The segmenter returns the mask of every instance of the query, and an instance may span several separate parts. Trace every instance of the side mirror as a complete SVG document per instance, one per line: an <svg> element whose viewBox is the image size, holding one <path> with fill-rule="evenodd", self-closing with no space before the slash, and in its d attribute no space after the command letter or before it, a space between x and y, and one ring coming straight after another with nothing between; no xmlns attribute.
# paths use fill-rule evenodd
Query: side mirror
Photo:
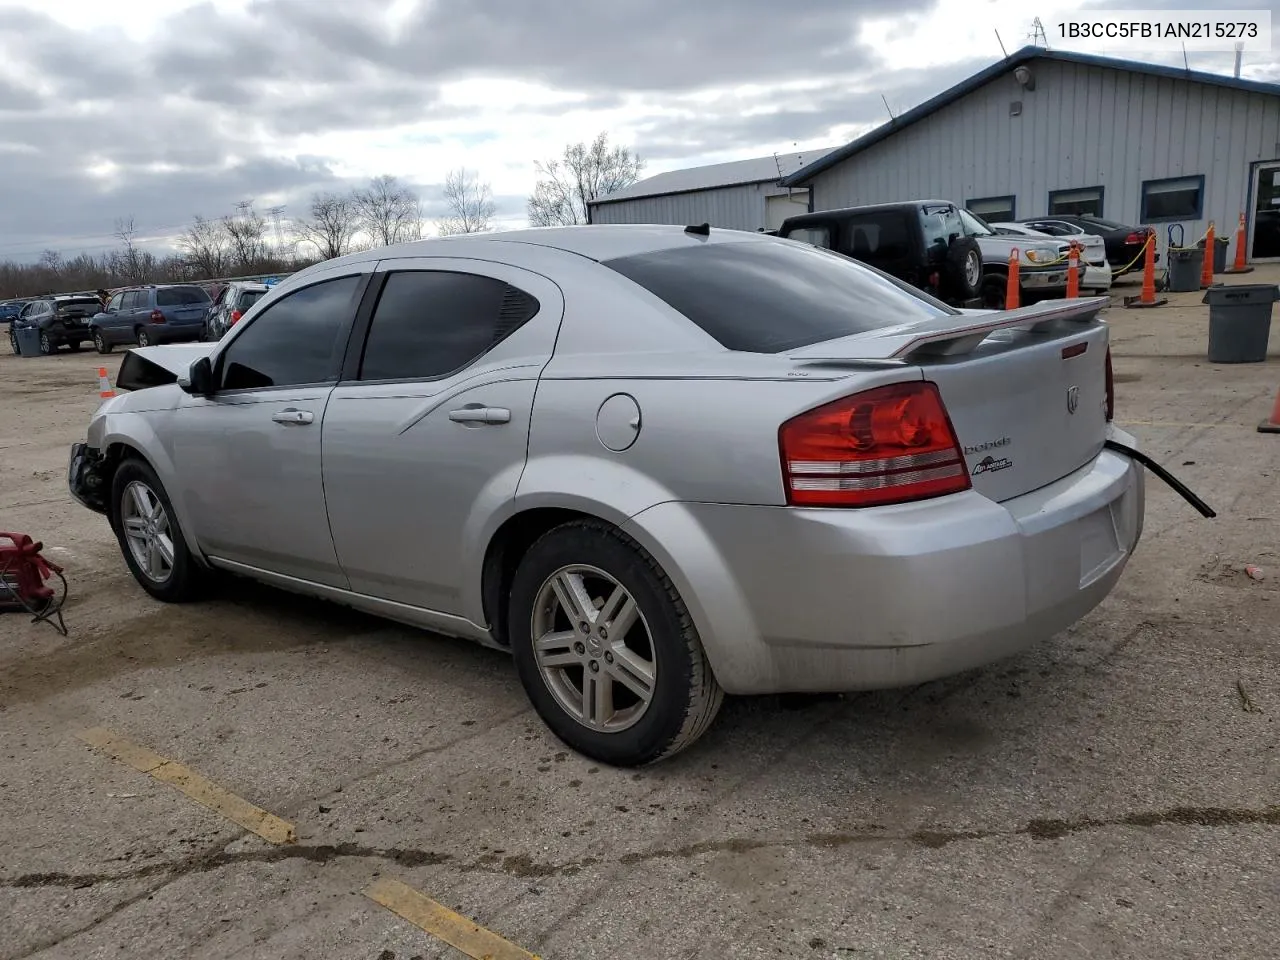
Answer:
<svg viewBox="0 0 1280 960"><path fill-rule="evenodd" d="M181 388L189 394L200 396L209 396L215 392L213 369L210 359L206 356L193 362L186 378L179 378L178 383Z"/></svg>

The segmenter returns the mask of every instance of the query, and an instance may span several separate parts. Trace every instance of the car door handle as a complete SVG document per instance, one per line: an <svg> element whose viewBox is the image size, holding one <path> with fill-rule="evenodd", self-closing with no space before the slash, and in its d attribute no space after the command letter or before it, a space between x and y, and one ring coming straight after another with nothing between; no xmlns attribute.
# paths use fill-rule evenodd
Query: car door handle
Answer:
<svg viewBox="0 0 1280 960"><path fill-rule="evenodd" d="M511 419L511 410L504 408L473 406L468 406L449 411L449 419L454 422L466 424L501 424L508 423Z"/></svg>
<svg viewBox="0 0 1280 960"><path fill-rule="evenodd" d="M313 423L314 417L312 412L293 408L288 408L273 414L272 419L276 423L296 425L305 425Z"/></svg>

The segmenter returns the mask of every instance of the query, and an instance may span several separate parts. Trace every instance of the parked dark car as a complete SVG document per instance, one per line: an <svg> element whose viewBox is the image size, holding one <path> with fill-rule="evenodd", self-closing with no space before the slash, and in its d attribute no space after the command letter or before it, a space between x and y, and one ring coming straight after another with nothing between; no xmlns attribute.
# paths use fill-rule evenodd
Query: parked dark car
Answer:
<svg viewBox="0 0 1280 960"><path fill-rule="evenodd" d="M1154 233L1154 228L1147 226L1132 226L1099 217L1080 215L1053 215L1049 216L1022 219L1018 222L1051 236L1068 238L1077 231L1102 237L1105 243L1107 260L1112 268L1114 277L1144 270L1144 258L1140 256L1148 237Z"/></svg>
<svg viewBox="0 0 1280 960"><path fill-rule="evenodd" d="M147 346L163 343L200 340L204 336L206 320L212 303L208 294L200 286L185 284L140 286L117 291L109 301L106 310L92 317L91 334L97 351L102 354L109 353L115 345L132 344Z"/></svg>
<svg viewBox="0 0 1280 960"><path fill-rule="evenodd" d="M37 327L40 332L40 350L42 354L49 355L55 352L59 346L66 345L73 350L78 350L83 343L91 339L89 325L92 317L100 308L100 301L92 294L49 295L26 303L17 318L10 323L10 341L14 354L19 353L16 329L24 327Z"/></svg>
<svg viewBox="0 0 1280 960"><path fill-rule="evenodd" d="M1000 235L975 214L947 200L916 200L811 213L788 218L779 229L780 236L825 247L867 264L955 306L1004 309L1010 255L1016 248L1019 258L1020 296L1023 303L1064 295L1066 286L1066 262L1056 241L1035 245Z"/></svg>
<svg viewBox="0 0 1280 960"><path fill-rule="evenodd" d="M222 289L214 299L206 324L206 339L216 340L224 336L259 299L266 295L270 288L265 284L257 282L234 281Z"/></svg>
<svg viewBox="0 0 1280 960"><path fill-rule="evenodd" d="M11 322L17 318L28 301L19 299L2 302L0 302L0 323L7 322Z"/></svg>

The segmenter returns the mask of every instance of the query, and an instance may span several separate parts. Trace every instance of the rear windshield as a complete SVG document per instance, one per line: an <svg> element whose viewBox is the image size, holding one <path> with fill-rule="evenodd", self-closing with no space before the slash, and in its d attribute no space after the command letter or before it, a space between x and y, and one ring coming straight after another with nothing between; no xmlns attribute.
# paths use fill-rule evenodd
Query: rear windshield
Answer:
<svg viewBox="0 0 1280 960"><path fill-rule="evenodd" d="M88 298L79 298L56 301L56 307L58 311L63 312L71 311L80 312L89 309L96 311L101 310L101 302L96 298L90 297Z"/></svg>
<svg viewBox="0 0 1280 960"><path fill-rule="evenodd" d="M206 304L210 302L209 296L203 289L196 287L179 287L161 289L157 291L156 306L174 306L200 304Z"/></svg>
<svg viewBox="0 0 1280 960"><path fill-rule="evenodd" d="M745 352L774 353L909 322L920 321L959 313L919 291L849 258L805 244L781 241L716 243L670 249L602 262L666 302L728 349Z"/></svg>
<svg viewBox="0 0 1280 960"><path fill-rule="evenodd" d="M1094 217L1080 217L1083 222L1105 229L1112 230L1117 230L1126 229L1126 226L1117 222Z"/></svg>
<svg viewBox="0 0 1280 960"><path fill-rule="evenodd" d="M265 291L246 291L241 293L237 301L235 309L241 312L245 312L265 294Z"/></svg>

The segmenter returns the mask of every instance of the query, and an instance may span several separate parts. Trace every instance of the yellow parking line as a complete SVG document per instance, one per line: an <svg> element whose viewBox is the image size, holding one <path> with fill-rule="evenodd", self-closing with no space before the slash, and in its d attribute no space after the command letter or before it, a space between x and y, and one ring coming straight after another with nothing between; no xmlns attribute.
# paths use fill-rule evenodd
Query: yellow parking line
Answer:
<svg viewBox="0 0 1280 960"><path fill-rule="evenodd" d="M538 960L537 957L399 881L380 877L364 890L365 896L437 938L449 944L474 960Z"/></svg>
<svg viewBox="0 0 1280 960"><path fill-rule="evenodd" d="M297 841L294 826L227 791L181 764L171 761L102 728L95 728L78 733L80 739L127 765L177 789L192 799L271 843L284 844Z"/></svg>

